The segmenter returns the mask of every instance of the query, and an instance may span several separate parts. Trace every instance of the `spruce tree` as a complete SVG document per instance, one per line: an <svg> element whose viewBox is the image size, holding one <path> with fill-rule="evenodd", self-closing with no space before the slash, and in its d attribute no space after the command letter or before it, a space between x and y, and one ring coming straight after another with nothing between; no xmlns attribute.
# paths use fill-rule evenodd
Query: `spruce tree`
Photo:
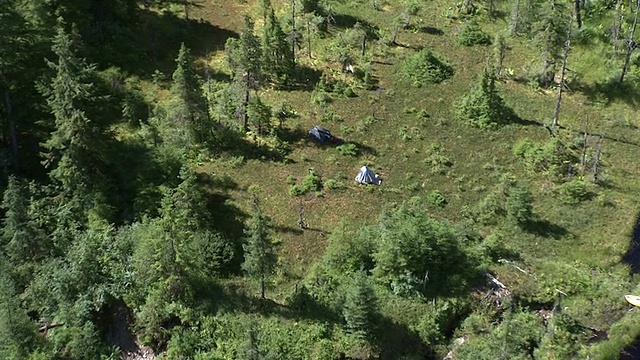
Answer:
<svg viewBox="0 0 640 360"><path fill-rule="evenodd" d="M533 197L529 189L529 185L524 182L518 182L515 186L510 189L505 206L505 209L507 213L507 217L520 225L525 224L533 218Z"/></svg>
<svg viewBox="0 0 640 360"><path fill-rule="evenodd" d="M293 55L292 50L287 40L287 37L276 17L273 9L272 9L265 24L262 47L263 51L263 56L262 67L265 73L269 78L271 82L279 86L286 84L292 77L294 68Z"/></svg>
<svg viewBox="0 0 640 360"><path fill-rule="evenodd" d="M470 93L464 96L456 105L456 117L461 120L469 122L471 125L482 128L488 128L507 123L513 118L512 110L506 106L503 99L498 92L495 82L495 76L491 73L484 71L481 76L478 83Z"/></svg>
<svg viewBox="0 0 640 360"><path fill-rule="evenodd" d="M176 141L183 141L186 143L174 145L190 148L197 144L201 144L207 140L210 134L209 130L208 112L206 100L203 95L200 80L195 71L193 60L190 54L190 50L182 42L178 56L176 59L177 67L173 74L173 83L171 88L172 100L169 104L168 115L177 131L177 137Z"/></svg>
<svg viewBox="0 0 640 360"><path fill-rule="evenodd" d="M365 271L361 270L356 272L349 286L346 291L345 301L343 307L343 316L345 320L347 330L358 338L365 340L371 336L374 328L374 321L377 310L376 299L375 295Z"/></svg>
<svg viewBox="0 0 640 360"><path fill-rule="evenodd" d="M22 182L15 177L11 176L3 196L2 208L5 212L1 238L8 258L15 264L22 264L26 262L35 260L35 255L39 253L37 240L30 231L29 206L28 192Z"/></svg>
<svg viewBox="0 0 640 360"><path fill-rule="evenodd" d="M265 300L266 282L267 278L274 272L277 259L273 242L269 233L269 228L271 221L269 217L263 214L256 193L253 193L253 211L245 229L246 238L246 242L243 246L244 252L244 262L242 265L243 270L247 272L250 277L258 279L260 283L261 298Z"/></svg>
<svg viewBox="0 0 640 360"><path fill-rule="evenodd" d="M263 78L262 65L262 49L260 40L254 33L254 25L250 17L244 17L245 25L239 39L231 38L227 40L225 47L228 62L234 73L234 81L237 86L242 89L242 94L240 104L238 108L242 123L243 131L248 132L248 114L247 109L250 99L250 90L256 90L260 87Z"/></svg>
<svg viewBox="0 0 640 360"><path fill-rule="evenodd" d="M85 60L78 56L79 36L75 29L69 34L60 25L53 41L53 51L57 58L56 62L47 61L48 66L56 72L50 84L42 89L54 119L54 130L45 144L45 165L51 169L49 177L59 182L67 195L85 199L93 190L100 187L101 177L98 164L102 164L105 151L104 136L100 127L88 117L87 112L91 107L93 94L92 78L96 67L87 64Z"/></svg>
<svg viewBox="0 0 640 360"><path fill-rule="evenodd" d="M14 284L8 275L8 269L1 265L0 272L0 358L8 360L20 360L29 358L29 353L34 350L34 346L37 342L38 338L37 329L35 325L29 318L26 312L20 305L20 300ZM0 265L5 260L0 258Z"/></svg>

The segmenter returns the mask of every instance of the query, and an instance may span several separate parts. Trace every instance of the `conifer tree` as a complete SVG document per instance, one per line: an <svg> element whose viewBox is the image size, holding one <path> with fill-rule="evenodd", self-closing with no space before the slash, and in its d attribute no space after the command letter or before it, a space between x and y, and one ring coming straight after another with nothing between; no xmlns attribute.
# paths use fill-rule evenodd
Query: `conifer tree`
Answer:
<svg viewBox="0 0 640 360"><path fill-rule="evenodd" d="M529 221L533 218L533 197L529 189L529 185L524 182L518 182L515 186L510 189L505 206L505 209L507 213L507 217L521 225Z"/></svg>
<svg viewBox="0 0 640 360"><path fill-rule="evenodd" d="M239 39L231 38L227 40L225 47L228 62L234 73L234 81L242 90L242 97L238 111L242 120L243 131L248 132L248 114L247 109L250 99L250 90L254 90L258 89L262 82L263 75L262 68L262 49L260 40L254 33L254 25L250 17L244 17L245 25Z"/></svg>
<svg viewBox="0 0 640 360"><path fill-rule="evenodd" d="M264 359L260 351L258 341L258 331L256 322L252 319L247 322L246 326L245 341L238 350L237 359L240 360L259 360Z"/></svg>
<svg viewBox="0 0 640 360"><path fill-rule="evenodd" d="M484 71L474 89L468 94L464 96L456 106L456 115L458 119L466 121L477 127L492 127L497 125L506 123L511 120L512 115L512 110L507 107L497 89L494 75Z"/></svg>
<svg viewBox="0 0 640 360"><path fill-rule="evenodd" d="M29 216L29 204L28 195L24 185L16 177L11 176L3 196L2 208L5 212L1 239L3 244L6 248L6 253L11 261L15 264L21 264L28 261L33 261L36 253L38 253L36 240L30 231Z"/></svg>
<svg viewBox="0 0 640 360"><path fill-rule="evenodd" d="M361 270L355 273L351 283L346 291L346 296L343 308L343 314L346 324L347 330L364 341L372 335L377 308L375 295L365 271Z"/></svg>
<svg viewBox="0 0 640 360"><path fill-rule="evenodd" d="M279 86L287 83L290 79L292 75L294 67L292 50L287 40L287 37L276 17L273 9L272 9L265 24L262 46L263 52L263 56L262 67L265 74L269 77L270 81Z"/></svg>
<svg viewBox="0 0 640 360"><path fill-rule="evenodd" d="M260 284L261 298L265 300L266 282L267 278L272 274L275 269L277 259L273 242L269 233L269 227L271 222L270 218L262 213L257 195L254 191L253 196L253 211L249 220L245 231L246 237L246 242L243 246L245 259L242 267L250 277L259 279Z"/></svg>
<svg viewBox="0 0 640 360"><path fill-rule="evenodd" d="M208 139L209 131L208 112L206 100L203 95L200 80L196 73L189 49L182 42L178 56L176 59L177 67L173 74L173 83L171 89L171 93L173 98L169 105L168 115L178 131L177 135L179 139L184 139L186 147L190 148L197 144L201 144Z"/></svg>
<svg viewBox="0 0 640 360"><path fill-rule="evenodd" d="M98 188L101 176L97 164L102 163L102 154L104 154L104 136L100 127L88 117L87 112L91 105L93 94L92 82L91 77L95 71L95 67L87 64L85 59L78 57L79 35L74 29L69 35L62 26L58 26L57 33L53 41L53 51L57 58L56 62L47 61L49 67L56 72L49 86L41 88L54 119L54 130L44 146L47 151L45 155L45 165L51 169L50 174L51 178L59 182L67 195L84 198L91 194L93 188Z"/></svg>
<svg viewBox="0 0 640 360"><path fill-rule="evenodd" d="M3 265L0 269L0 358L8 360L19 360L29 358L29 354L33 349L37 341L37 329L35 325L29 318L25 310L21 308L18 294L12 281L8 275L7 269ZM0 265L5 260L0 258Z"/></svg>

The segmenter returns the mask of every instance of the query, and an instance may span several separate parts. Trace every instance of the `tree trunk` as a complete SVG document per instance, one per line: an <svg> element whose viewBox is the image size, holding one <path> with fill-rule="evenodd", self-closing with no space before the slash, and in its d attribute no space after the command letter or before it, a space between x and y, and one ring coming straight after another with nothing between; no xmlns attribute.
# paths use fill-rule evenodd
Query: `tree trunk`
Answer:
<svg viewBox="0 0 640 360"><path fill-rule="evenodd" d="M581 10L581 4L580 0L574 0L575 8L575 15L578 28L579 29L581 29L582 25Z"/></svg>
<svg viewBox="0 0 640 360"><path fill-rule="evenodd" d="M560 80L557 93L555 105L553 121L553 126L556 127L558 126L558 122L561 102L562 92L563 92L565 76L567 59L570 45L570 40L571 28L570 26L567 35L567 39L565 43L565 47L563 56L563 60L561 69Z"/></svg>
<svg viewBox="0 0 640 360"><path fill-rule="evenodd" d="M261 295L261 299L266 299L266 293L265 276L264 271L262 271L260 278Z"/></svg>
<svg viewBox="0 0 640 360"><path fill-rule="evenodd" d="M292 24L291 41L292 51L293 69L295 72L296 60L296 48L297 40L296 36L297 32L296 30L295 13L295 4L296 0L292 0Z"/></svg>
<svg viewBox="0 0 640 360"><path fill-rule="evenodd" d="M363 57L365 56L366 48L366 34L365 32L362 36L361 51L361 56Z"/></svg>
<svg viewBox="0 0 640 360"><path fill-rule="evenodd" d="M311 22L309 21L307 21L307 35L308 51L308 55L310 60L312 59L311 46L311 35L310 37L311 31Z"/></svg>
<svg viewBox="0 0 640 360"><path fill-rule="evenodd" d="M613 48L612 59L616 59L618 54L618 50L619 36L621 28L622 16L621 12L622 0L618 0L616 5L616 9L614 13L613 24L611 30L611 36Z"/></svg>
<svg viewBox="0 0 640 360"><path fill-rule="evenodd" d="M603 136L601 136L599 140L598 145L594 159L593 167L592 168L593 182L596 183L599 181L599 166L601 154L602 144L603 140Z"/></svg>
<svg viewBox="0 0 640 360"><path fill-rule="evenodd" d="M582 174L584 176L586 165L586 154L588 138L588 123L589 119L587 114L585 121L584 133L583 140L583 147L581 156Z"/></svg>
<svg viewBox="0 0 640 360"><path fill-rule="evenodd" d="M512 36L517 34L519 25L520 12L519 10L520 4L520 0L515 0L514 8L512 12L511 19L512 24L511 25L510 29L510 33Z"/></svg>
<svg viewBox="0 0 640 360"><path fill-rule="evenodd" d="M631 56L632 52L635 50L636 46L633 38L635 34L637 22L638 15L638 11L640 8L640 0L638 0L636 4L636 8L634 14L634 18L632 28L628 38L626 42L627 48L623 69L619 82L621 85L628 70Z"/></svg>
<svg viewBox="0 0 640 360"><path fill-rule="evenodd" d="M245 133L249 131L248 124L248 106L250 98L249 89L249 73L248 73L244 75L245 79L244 90L244 95L242 105L242 113L243 129Z"/></svg>

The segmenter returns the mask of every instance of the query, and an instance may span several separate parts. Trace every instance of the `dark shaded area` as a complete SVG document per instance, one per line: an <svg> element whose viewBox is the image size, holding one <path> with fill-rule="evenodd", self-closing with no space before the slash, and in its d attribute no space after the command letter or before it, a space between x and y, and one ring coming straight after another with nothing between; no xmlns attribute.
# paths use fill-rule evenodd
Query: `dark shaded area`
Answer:
<svg viewBox="0 0 640 360"><path fill-rule="evenodd" d="M439 36L444 35L444 31L438 28L433 27L429 26L424 26L417 29L420 31L420 32L432 35L437 35Z"/></svg>
<svg viewBox="0 0 640 360"><path fill-rule="evenodd" d="M379 40L378 31L379 33L379 28L366 20L352 15L346 14L336 14L332 12L325 10L321 10L320 14L326 18L325 23L328 23L333 26L341 28L352 28L358 23L361 29L365 32L367 39L372 40Z"/></svg>
<svg viewBox="0 0 640 360"><path fill-rule="evenodd" d="M619 360L635 360L640 359L640 337L639 337L630 345L621 350L619 358Z"/></svg>
<svg viewBox="0 0 640 360"><path fill-rule="evenodd" d="M591 102L597 103L601 103L604 105L609 105L614 101L619 100L636 109L640 103L640 88L633 79L629 78L621 84L618 81L619 77L615 77L603 82L597 82L593 84L578 83L571 85L574 90L583 92Z"/></svg>
<svg viewBox="0 0 640 360"><path fill-rule="evenodd" d="M237 33L216 26L201 20L186 20L169 11L161 13L145 9L138 9L137 19L138 23L130 26L119 23L106 23L97 28L92 28L92 32L86 35L86 40L89 48L90 60L97 63L101 69L116 66L131 74L137 75L144 78L150 78L157 69L165 74L170 74L175 66L174 61L182 42L191 50L193 55L198 57L206 55L210 51L223 49L227 39L231 37L239 37Z"/></svg>
<svg viewBox="0 0 640 360"><path fill-rule="evenodd" d="M107 308L104 312L106 315L104 319L104 324L98 328L104 329L103 337L108 344L117 347L123 354L134 353L138 350L135 335L128 325L133 323L133 312L122 300L118 300Z"/></svg>
<svg viewBox="0 0 640 360"><path fill-rule="evenodd" d="M316 85L319 81L322 74L322 71L312 68L306 66L302 66L297 64L295 69L295 73L293 79L293 83L287 86L288 90L292 90L312 91Z"/></svg>
<svg viewBox="0 0 640 360"><path fill-rule="evenodd" d="M640 214L637 219L631 239L629 247L626 254L623 258L623 263L630 265L631 275L640 274ZM638 344L640 345L640 340Z"/></svg>
<svg viewBox="0 0 640 360"><path fill-rule="evenodd" d="M532 234L543 237L550 237L555 239L559 239L563 237L568 234L567 229L559 225L552 223L547 220L532 220L523 224L522 227L524 230Z"/></svg>

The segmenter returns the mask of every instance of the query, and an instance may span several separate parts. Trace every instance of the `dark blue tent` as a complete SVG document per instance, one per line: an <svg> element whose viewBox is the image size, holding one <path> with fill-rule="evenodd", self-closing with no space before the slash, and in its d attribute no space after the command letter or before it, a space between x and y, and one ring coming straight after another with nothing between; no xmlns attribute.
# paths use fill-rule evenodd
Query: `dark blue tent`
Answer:
<svg viewBox="0 0 640 360"><path fill-rule="evenodd" d="M330 131L320 126L314 126L308 133L319 141L323 143L328 141L332 141L334 140L334 136L330 133Z"/></svg>

